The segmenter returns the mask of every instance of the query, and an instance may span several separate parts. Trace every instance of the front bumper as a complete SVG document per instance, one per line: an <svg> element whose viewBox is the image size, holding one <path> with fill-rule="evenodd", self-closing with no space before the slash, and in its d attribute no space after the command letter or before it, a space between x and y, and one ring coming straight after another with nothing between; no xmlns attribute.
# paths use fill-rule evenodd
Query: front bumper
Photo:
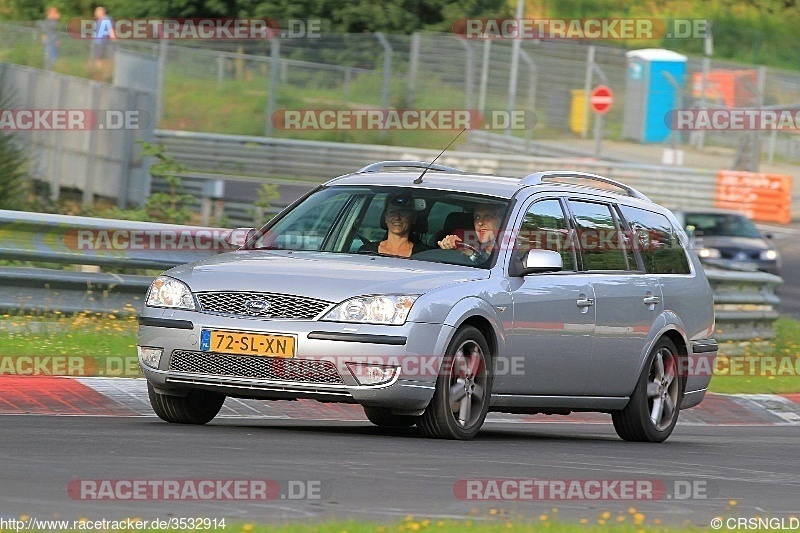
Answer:
<svg viewBox="0 0 800 533"><path fill-rule="evenodd" d="M425 408L433 395L442 355L453 332L453 327L438 324L410 323L400 326L365 325L312 321L245 319L178 310L146 309L140 320L138 345L163 350L157 369L139 360L143 375L162 394L184 395L190 389L214 390L230 396L258 399L297 399L302 398L385 407L400 411L419 411ZM288 359L243 355L229 355L200 350L200 341L202 329L218 329L293 336L295 340L295 357ZM374 364L398 368L397 373L386 383L367 385L360 384L347 363Z"/></svg>
<svg viewBox="0 0 800 533"><path fill-rule="evenodd" d="M782 265L780 260L772 260L750 259L738 260L723 258L703 258L702 262L710 266L728 270L743 271L757 271L766 272L775 275L780 275Z"/></svg>

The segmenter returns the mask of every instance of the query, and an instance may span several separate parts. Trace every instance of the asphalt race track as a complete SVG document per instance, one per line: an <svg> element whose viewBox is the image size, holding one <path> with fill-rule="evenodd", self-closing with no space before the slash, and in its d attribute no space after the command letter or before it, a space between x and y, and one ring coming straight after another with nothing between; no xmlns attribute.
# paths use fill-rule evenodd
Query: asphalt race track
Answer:
<svg viewBox="0 0 800 533"><path fill-rule="evenodd" d="M800 530L800 395L737 397L710 395L700 408L685 411L672 437L664 444L625 443L617 437L607 415L584 414L561 417L491 415L477 439L469 442L431 440L420 437L415 429L385 430L371 425L356 406L322 405L315 402L239 402L228 399L221 415L206 427L166 424L151 414L141 380L2 377L0 389L0 521L22 517L75 520L151 519L206 517L238 522L279 523L354 518L395 524L409 515L421 518L464 518L503 522L503 518L538 521L541 516L573 522L585 519L592 525L607 511L609 524L622 515L630 524L634 512L644 515L644 526L659 524L708 526L712 518L770 518ZM797 224L776 233L776 242L784 257L784 285L779 288L782 312L800 318L800 250ZM204 500L185 491L178 498L149 493L146 498L131 498L134 483L165 487L169 483L198 488L204 482L215 487L268 487L254 496L221 489L216 499ZM528 490L535 479L546 493ZM608 490L597 494L597 484Z"/></svg>
<svg viewBox="0 0 800 533"><path fill-rule="evenodd" d="M664 445L629 443L619 440L610 424L488 422L476 440L468 442L425 440L413 429L383 430L365 422L286 419L219 419L204 427L167 424L151 416L74 416L0 415L3 436L0 458L0 517L22 517L105 520L125 518L206 517L240 521L277 522L357 518L396 523L407 516L494 519L503 514L536 520L543 514L569 521L585 518L594 524L602 511L629 516L631 507L645 515L645 523L708 525L711 517L770 517L787 519L800 513L800 459L798 455L799 425L745 426L680 425ZM548 501L479 501L459 499L459 479L521 479L628 481L638 480L660 488L655 499L633 500L556 499ZM280 488L269 500L87 500L103 493L76 491L81 480L177 480L268 480ZM292 499L305 490L314 498ZM493 495L486 484L479 494Z"/></svg>

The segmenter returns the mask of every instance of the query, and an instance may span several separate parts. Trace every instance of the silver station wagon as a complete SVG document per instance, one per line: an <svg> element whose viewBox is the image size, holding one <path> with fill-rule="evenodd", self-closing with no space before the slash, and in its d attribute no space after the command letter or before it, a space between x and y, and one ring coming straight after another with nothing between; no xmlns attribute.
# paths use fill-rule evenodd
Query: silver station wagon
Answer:
<svg viewBox="0 0 800 533"><path fill-rule="evenodd" d="M466 440L478 434L488 412L564 414L579 410L610 413L617 433L624 440L662 442L673 432L680 410L699 405L706 392L716 351L712 292L684 231L671 214L631 187L600 176L568 171L540 171L522 179L464 173L454 168L413 161L385 161L328 181L292 204L260 230L250 229L241 248L169 270L152 282L139 323L138 355L154 412L166 422L204 424L216 417L226 396L268 400L310 399L361 404L369 420L379 426L416 426L425 436Z"/></svg>

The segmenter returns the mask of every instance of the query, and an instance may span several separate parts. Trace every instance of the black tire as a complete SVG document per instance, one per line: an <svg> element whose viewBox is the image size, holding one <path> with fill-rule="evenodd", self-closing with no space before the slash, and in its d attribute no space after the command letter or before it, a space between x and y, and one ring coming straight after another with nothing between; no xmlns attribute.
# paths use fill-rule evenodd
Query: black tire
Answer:
<svg viewBox="0 0 800 533"><path fill-rule="evenodd" d="M414 425L417 421L417 417L408 415L396 415L391 413L390 409L379 407L374 407L364 406L363 408L368 420L377 426L384 427L409 427Z"/></svg>
<svg viewBox="0 0 800 533"><path fill-rule="evenodd" d="M683 395L684 383L678 370L682 366L679 360L681 356L671 340L663 338L658 341L649 354L628 405L623 409L612 413L613 424L618 435L626 441L645 442L663 442L671 435L678 418L680 401Z"/></svg>
<svg viewBox="0 0 800 533"><path fill-rule="evenodd" d="M191 424L205 424L213 419L219 412L225 399L225 395L201 390L192 390L184 397L166 395L156 392L152 385L148 383L148 394L152 408L158 417L170 423Z"/></svg>
<svg viewBox="0 0 800 533"><path fill-rule="evenodd" d="M491 358L486 340L479 330L471 326L465 326L458 330L452 340L445 355L437 380L434 396L423 414L418 419L417 424L423 434L429 437L465 440L474 438L480 430L487 414L492 385Z"/></svg>

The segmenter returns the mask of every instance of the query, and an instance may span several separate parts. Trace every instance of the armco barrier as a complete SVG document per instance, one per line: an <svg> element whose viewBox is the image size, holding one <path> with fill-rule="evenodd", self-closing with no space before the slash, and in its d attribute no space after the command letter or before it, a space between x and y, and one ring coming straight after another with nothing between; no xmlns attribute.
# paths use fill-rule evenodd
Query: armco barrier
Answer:
<svg viewBox="0 0 800 533"><path fill-rule="evenodd" d="M105 273L64 271L41 268L24 268L0 267L0 310L17 314L44 313L57 311L63 314L79 313L83 312L124 315L138 314L141 310L144 297L153 277L141 275L122 275Z"/></svg>
<svg viewBox="0 0 800 533"><path fill-rule="evenodd" d="M278 177L295 177L310 182L321 182L377 161L388 160L412 160L431 161L440 153L439 149L315 141L165 130L156 130L155 142L164 145L167 152L196 176L203 174L213 175L215 179L235 181L247 177L273 178ZM600 161L570 154L561 149L558 157L532 156L528 154L490 153L488 149L483 152L447 150L436 162L472 172L520 178L537 171L563 169L578 170L603 175L631 185L655 201L672 209L714 207L717 181L716 171L605 160ZM526 146L523 139L470 132L478 139L488 139L492 142L505 142L516 147ZM533 144L540 153L555 150L543 143ZM281 202L285 204L292 199L281 198Z"/></svg>
<svg viewBox="0 0 800 533"><path fill-rule="evenodd" d="M0 311L17 313L45 311L68 313L84 311L126 314L139 313L147 287L153 276L139 275L121 275L93 271L102 267L114 269L130 268L160 271L179 264L200 260L225 249L225 238L231 231L227 229L164 224L0 210L0 259L88 266L88 272L38 268L0 267Z"/></svg>
<svg viewBox="0 0 800 533"><path fill-rule="evenodd" d="M0 259L46 262L64 264L91 265L111 267L162 269L179 264L200 260L225 247L225 239L231 230L226 229L72 216L15 211L0 210Z"/></svg>
<svg viewBox="0 0 800 533"><path fill-rule="evenodd" d="M775 288L783 282L780 277L764 272L725 270L708 266L705 270L714 295L716 322L716 337L718 341L739 341L757 339L768 339L774 337L773 323L779 316L777 309L780 301L775 292Z"/></svg>
<svg viewBox="0 0 800 533"><path fill-rule="evenodd" d="M162 270L182 263L199 260L223 250L206 247L205 231L223 237L230 231L217 228L206 228L0 210L0 259L52 262L117 268L134 267ZM0 267L0 312L57 311L68 313L84 311L125 314L139 313L152 276L140 275L123 275L95 272L78 272L52 269ZM773 323L778 316L777 307L779 300L774 291L782 278L766 273L724 270L708 267L706 272L714 293L717 324L717 340L734 341L760 338L767 339L774 336ZM167 243L182 243L184 248L164 246L160 248L144 246L149 235L169 236ZM83 232L83 247L76 247L78 232ZM123 245L116 249L113 235L117 235L117 244ZM102 249L109 244L115 250ZM145 235L140 240L134 235Z"/></svg>

